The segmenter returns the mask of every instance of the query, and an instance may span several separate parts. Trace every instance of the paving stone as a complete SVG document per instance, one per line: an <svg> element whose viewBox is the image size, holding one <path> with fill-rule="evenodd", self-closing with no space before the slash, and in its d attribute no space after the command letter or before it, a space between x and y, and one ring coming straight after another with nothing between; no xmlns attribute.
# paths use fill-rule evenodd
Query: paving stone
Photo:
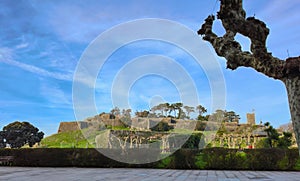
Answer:
<svg viewBox="0 0 300 181"><path fill-rule="evenodd" d="M224 171L220 170L216 171L212 170L178 170L156 169L132 169L124 168L118 169L88 168L39 168L17 167L0 167L0 180L15 181L29 180L32 181L70 181L92 180L99 181L105 180L116 181L153 181L151 180L160 181L171 181L175 180L180 181L188 180L223 181L272 181L270 180L280 181L284 180L295 181L300 180L300 172L281 172L277 171L275 172L265 171L267 172L259 171Z"/></svg>

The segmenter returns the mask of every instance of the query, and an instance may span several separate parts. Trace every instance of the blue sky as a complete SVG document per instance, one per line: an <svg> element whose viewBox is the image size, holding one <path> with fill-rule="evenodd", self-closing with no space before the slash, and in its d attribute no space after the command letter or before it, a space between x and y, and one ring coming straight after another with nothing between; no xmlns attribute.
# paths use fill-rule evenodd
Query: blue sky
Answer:
<svg viewBox="0 0 300 181"><path fill-rule="evenodd" d="M70 121L75 120L72 99L72 80L77 65L82 54L93 39L106 30L121 23L144 18L161 18L176 21L186 26L196 32L207 16L218 11L219 4L214 8L215 1L211 0L196 1L192 0L178 1L169 0L163 1L146 0L140 1L123 1L119 0L93 1L75 1L67 0L63 1L47 0L43 1L33 0L2 0L0 4L0 73L0 128L14 120L29 121L49 135L56 132L60 121ZM255 109L257 121L268 121L275 126L288 122L290 117L286 92L284 85L280 82L269 78L249 68L240 68L236 71L226 70L225 61L221 58L217 58L222 68L226 84L226 109L235 111L243 117L241 121L245 123L245 114ZM190 76L195 82L198 90L200 103L209 108L211 99L210 88L205 74L199 65L195 64L192 58L181 50L167 43L155 41L143 41L130 44L115 52L105 63L98 76L95 93L96 104L98 112L108 111L112 108L111 99L111 87L116 75L124 65L134 58L148 54L158 54L174 59L189 72ZM300 56L300 26L296 23L300 22L300 2L293 0L244 0L244 6L248 16L254 16L266 22L271 31L267 41L268 50L277 58L285 59L289 56ZM181 100L178 91L172 82L165 78L155 75L150 75L137 80L130 90L129 101L133 110L146 108L150 105L163 100L174 102ZM245 50L249 49L249 41L243 37L238 36ZM215 23L215 31L219 34L225 33L219 23Z"/></svg>

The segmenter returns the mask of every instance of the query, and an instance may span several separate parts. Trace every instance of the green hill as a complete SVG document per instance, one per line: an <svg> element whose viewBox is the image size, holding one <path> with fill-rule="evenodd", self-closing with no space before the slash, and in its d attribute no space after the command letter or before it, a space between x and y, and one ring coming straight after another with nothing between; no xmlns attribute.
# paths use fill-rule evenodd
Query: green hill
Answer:
<svg viewBox="0 0 300 181"><path fill-rule="evenodd" d="M72 131L54 134L43 139L40 144L42 146L40 147L51 148L90 148L95 147L91 144L94 144L94 140L89 140L89 141L83 136L82 131L83 130L79 130L75 131Z"/></svg>

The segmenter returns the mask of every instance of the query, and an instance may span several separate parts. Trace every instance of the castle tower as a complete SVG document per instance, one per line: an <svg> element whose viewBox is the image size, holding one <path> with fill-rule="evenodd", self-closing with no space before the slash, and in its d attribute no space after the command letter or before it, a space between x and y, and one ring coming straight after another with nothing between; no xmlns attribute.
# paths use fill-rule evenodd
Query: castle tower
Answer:
<svg viewBox="0 0 300 181"><path fill-rule="evenodd" d="M252 125L256 125L255 120L255 113L247 113L247 124Z"/></svg>

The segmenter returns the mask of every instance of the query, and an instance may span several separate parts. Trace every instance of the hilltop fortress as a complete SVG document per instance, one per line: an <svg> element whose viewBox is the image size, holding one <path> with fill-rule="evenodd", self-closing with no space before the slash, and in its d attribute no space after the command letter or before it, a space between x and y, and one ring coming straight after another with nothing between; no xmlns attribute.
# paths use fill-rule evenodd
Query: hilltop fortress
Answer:
<svg viewBox="0 0 300 181"><path fill-rule="evenodd" d="M204 131L218 131L214 138L207 135L203 139L210 142L211 146L234 148L245 147L254 148L257 142L263 138L267 137L267 133L264 130L265 126L261 124L257 125L255 119L255 113L247 113L247 123L241 125L238 120L230 122L220 122L212 120L208 121L201 121L177 119L168 117L166 118L147 118L137 117L133 118L125 117L118 117L111 114L102 113L93 117L88 118L82 121L74 122L61 122L57 133L93 128L93 130L111 130L103 136L98 136L98 142L96 137L95 139L97 147L111 147L109 141L116 135L123 135L123 141L128 142L128 139L132 139L129 145L135 144L137 148L138 139L142 144L142 140L151 141L151 138L161 136L161 140L165 139L162 134L153 133L151 136L151 128L162 122L166 124L175 130L191 130L203 132ZM107 143L99 143L99 137L101 137L101 141L106 140ZM132 137L125 137L125 132ZM127 127L127 132L121 129ZM163 145L169 145L166 141ZM134 138L137 142L133 143ZM118 132L122 132L122 134L118 134ZM113 128L119 128L116 130ZM108 137L105 140L104 137Z"/></svg>

